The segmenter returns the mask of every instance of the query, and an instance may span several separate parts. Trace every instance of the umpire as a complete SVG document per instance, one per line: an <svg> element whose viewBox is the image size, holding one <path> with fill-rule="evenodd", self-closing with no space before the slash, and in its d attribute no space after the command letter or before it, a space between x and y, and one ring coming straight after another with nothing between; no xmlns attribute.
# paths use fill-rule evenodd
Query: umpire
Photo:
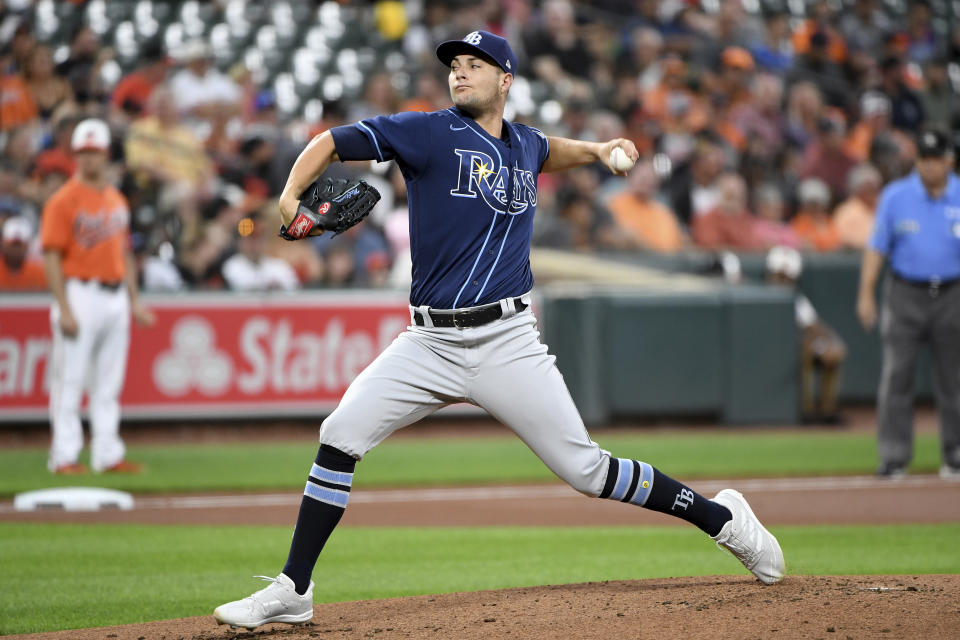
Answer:
<svg viewBox="0 0 960 640"><path fill-rule="evenodd" d="M886 186L881 196L871 238L863 257L857 306L858 317L866 330L873 329L877 319L875 285L885 260L889 262L890 274L884 285L884 300L880 326L883 348L883 364L878 397L878 475L893 478L903 476L912 457L914 384L916 361L922 343L928 343L932 354L936 399L939 412L942 456L941 478L960 479L960 179L953 173L954 157L947 134L938 130L922 130L917 140L918 157L914 172Z"/></svg>

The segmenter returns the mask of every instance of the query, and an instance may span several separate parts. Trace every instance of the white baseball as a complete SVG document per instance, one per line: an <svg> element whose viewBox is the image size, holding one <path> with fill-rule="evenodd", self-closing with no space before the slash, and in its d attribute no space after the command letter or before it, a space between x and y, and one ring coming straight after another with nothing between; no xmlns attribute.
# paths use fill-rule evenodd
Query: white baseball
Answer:
<svg viewBox="0 0 960 640"><path fill-rule="evenodd" d="M625 152L621 147L617 146L612 149L610 156L610 165L617 171L623 172L628 171L633 167L635 163Z"/></svg>

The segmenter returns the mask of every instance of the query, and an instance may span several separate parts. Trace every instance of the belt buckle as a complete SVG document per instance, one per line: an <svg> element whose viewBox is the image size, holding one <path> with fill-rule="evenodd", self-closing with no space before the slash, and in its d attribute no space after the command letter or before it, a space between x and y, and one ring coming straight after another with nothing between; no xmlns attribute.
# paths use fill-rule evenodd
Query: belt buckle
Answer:
<svg viewBox="0 0 960 640"><path fill-rule="evenodd" d="M931 298L935 299L939 296L940 283L938 282L930 282L928 292Z"/></svg>
<svg viewBox="0 0 960 640"><path fill-rule="evenodd" d="M460 329L465 328L459 323L461 322L460 317L462 314L455 312L452 315L454 327Z"/></svg>

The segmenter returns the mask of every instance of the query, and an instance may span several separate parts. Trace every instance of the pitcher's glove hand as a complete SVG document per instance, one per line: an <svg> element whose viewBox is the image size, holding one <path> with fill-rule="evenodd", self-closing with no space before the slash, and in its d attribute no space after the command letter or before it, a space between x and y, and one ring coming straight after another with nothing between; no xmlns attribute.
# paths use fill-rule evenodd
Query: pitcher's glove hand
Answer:
<svg viewBox="0 0 960 640"><path fill-rule="evenodd" d="M336 236L362 221L368 214L381 197L378 191L363 180L355 180L326 178L316 181L301 194L297 212L289 226L282 225L279 236L289 241L299 240L315 234L314 230L334 231Z"/></svg>

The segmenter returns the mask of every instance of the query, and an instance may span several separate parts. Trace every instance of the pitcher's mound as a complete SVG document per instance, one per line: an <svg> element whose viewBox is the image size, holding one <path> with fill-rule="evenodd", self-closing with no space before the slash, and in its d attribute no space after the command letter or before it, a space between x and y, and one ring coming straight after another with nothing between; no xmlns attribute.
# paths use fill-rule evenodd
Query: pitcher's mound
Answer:
<svg viewBox="0 0 960 640"><path fill-rule="evenodd" d="M22 636L39 639L193 640L275 638L284 640L365 638L388 639L545 639L674 638L715 640L719 638L822 638L832 640L879 638L956 638L960 623L960 575L921 575L917 576L788 576L778 585L764 586L750 577L710 576L560 585L316 605L313 622L303 626L269 625L248 633L217 625L211 616L114 627Z"/></svg>

